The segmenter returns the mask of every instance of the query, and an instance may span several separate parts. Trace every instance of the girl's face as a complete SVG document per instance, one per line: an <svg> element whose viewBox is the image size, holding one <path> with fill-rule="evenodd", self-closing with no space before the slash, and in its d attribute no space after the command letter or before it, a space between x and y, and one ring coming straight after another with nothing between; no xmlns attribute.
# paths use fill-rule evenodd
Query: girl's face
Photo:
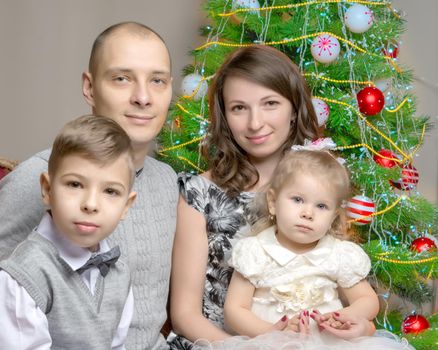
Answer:
<svg viewBox="0 0 438 350"><path fill-rule="evenodd" d="M327 181L323 181L322 176L316 176L312 174L302 174L298 173L293 181L286 182L276 194L272 189L268 193L268 205L270 214L276 216L277 228L277 238L280 244L290 250L296 253L303 253L310 250L315 247L318 242L328 231L337 215L337 198L335 190L328 185Z"/></svg>
<svg viewBox="0 0 438 350"><path fill-rule="evenodd" d="M225 116L232 134L236 142L243 150L247 152L248 156L251 161L260 161L270 157L281 156L281 149L287 138L289 133L293 111L291 102L283 96L276 92L270 89L243 78L239 77L229 77L225 80L223 91L225 107Z"/></svg>

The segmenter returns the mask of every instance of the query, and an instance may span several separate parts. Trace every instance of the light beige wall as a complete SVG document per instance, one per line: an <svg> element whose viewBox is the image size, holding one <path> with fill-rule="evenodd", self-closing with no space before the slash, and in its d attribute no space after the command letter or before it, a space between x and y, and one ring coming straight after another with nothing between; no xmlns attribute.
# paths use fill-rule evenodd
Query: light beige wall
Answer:
<svg viewBox="0 0 438 350"><path fill-rule="evenodd" d="M0 139L0 155L21 161L38 151L48 147L59 129L66 122L74 117L91 112L81 95L81 73L86 69L92 42L99 33L111 24L129 20L137 21L148 25L160 33L167 43L172 57L173 64L174 88L179 87L182 68L192 61L188 54L189 50L201 42L198 32L199 27L205 22L201 5L204 0L76 0L72 1L60 0L0 0L0 104L1 108Z"/></svg>
<svg viewBox="0 0 438 350"><path fill-rule="evenodd" d="M2 110L0 120L0 155L18 160L23 160L37 151L48 147L59 128L73 117L90 112L80 92L81 73L86 67L92 42L97 34L110 25L119 21L132 20L144 23L157 30L167 42L172 55L175 92L179 91L181 68L192 61L187 52L201 42L198 33L199 27L207 22L201 6L206 0L76 0L72 1L52 0L0 0L0 105ZM435 18L438 13L438 2L434 0L393 0L394 6L407 12L407 31L403 36L400 60L414 70L417 80L414 85L419 104L417 113L433 116L436 127L426 141L414 163L421 175L419 189L424 196L433 201L437 202L438 174L438 158L436 150L438 143L437 119L438 109L438 70L436 62L438 55L438 43L436 36L438 25Z"/></svg>
<svg viewBox="0 0 438 350"><path fill-rule="evenodd" d="M436 37L438 32L438 23L436 19L438 14L438 0L423 0L419 1L405 0L393 0L393 6L406 14L407 26L406 31L403 35L399 61L413 70L414 76L413 91L417 98L418 106L417 115L430 115L434 128L426 135L423 147L419 150L418 155L414 160L414 165L418 170L420 175L419 190L422 195L434 203L438 203L438 87L438 66L437 62L438 52L438 41Z"/></svg>

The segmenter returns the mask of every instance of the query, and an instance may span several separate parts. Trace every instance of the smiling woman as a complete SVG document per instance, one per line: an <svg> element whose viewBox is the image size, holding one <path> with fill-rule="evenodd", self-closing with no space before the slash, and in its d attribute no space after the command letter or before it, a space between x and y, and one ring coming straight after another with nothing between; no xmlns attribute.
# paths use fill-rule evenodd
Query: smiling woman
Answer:
<svg viewBox="0 0 438 350"><path fill-rule="evenodd" d="M199 338L210 340L221 340L230 336L224 329L224 312L223 307L232 271L228 263L232 246L237 240L246 235L247 228L257 219L257 214L251 210L252 201L256 193L268 182L285 151L294 143L302 144L305 138L314 139L317 134L317 123L306 84L296 66L282 53L266 46L255 46L237 50L229 57L216 74L211 86L209 99L210 109L209 137L204 144L202 149L209 159L210 170L201 175L181 174L179 180L181 197L178 208L177 227L173 253L171 285L171 314L174 331L169 338L171 349L191 349L193 341ZM272 327L285 327L284 322Z"/></svg>
<svg viewBox="0 0 438 350"><path fill-rule="evenodd" d="M288 99L275 91L260 85L255 84L253 81L243 78L230 76L226 81L224 85L224 97L226 118L232 135L237 144L248 154L248 157L253 164L269 156L274 162L278 162L283 152L281 146L285 141L289 134L290 124L295 120L295 114L292 109L292 104Z"/></svg>

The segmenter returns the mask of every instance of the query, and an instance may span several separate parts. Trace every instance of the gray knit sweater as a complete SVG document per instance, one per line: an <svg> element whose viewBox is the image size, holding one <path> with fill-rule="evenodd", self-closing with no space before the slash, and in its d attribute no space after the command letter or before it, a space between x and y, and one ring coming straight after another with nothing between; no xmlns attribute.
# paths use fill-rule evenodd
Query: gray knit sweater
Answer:
<svg viewBox="0 0 438 350"><path fill-rule="evenodd" d="M135 310L126 345L128 350L145 349L164 349L168 347L159 332L166 319L166 305L169 285L171 253L176 223L176 208L178 193L175 173L169 166L152 158L146 157L143 173L136 177L133 190L137 192L137 199L125 218L109 238L110 245L118 244L121 248L123 260L128 263L131 273ZM4 178L0 182L0 258L6 258L18 244L24 240L41 219L44 213L39 183L40 172L46 171L50 150L45 150L23 162Z"/></svg>
<svg viewBox="0 0 438 350"><path fill-rule="evenodd" d="M109 273L103 278L100 274L97 280L94 296L89 290L78 273L72 269L59 255L58 251L52 243L37 232L33 232L29 237L17 247L9 258L0 262L0 268L6 271L24 288L47 317L50 335L52 342L51 350L59 349L80 350L87 349L106 350L111 348L111 344L120 321L123 309L129 292L130 282L130 275L128 267L119 259L115 265L110 268Z"/></svg>

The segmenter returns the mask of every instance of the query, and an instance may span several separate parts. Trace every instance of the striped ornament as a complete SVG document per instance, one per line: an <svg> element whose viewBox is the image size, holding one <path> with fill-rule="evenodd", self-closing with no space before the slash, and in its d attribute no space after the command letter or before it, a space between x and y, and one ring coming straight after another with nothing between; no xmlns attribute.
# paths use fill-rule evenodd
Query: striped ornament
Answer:
<svg viewBox="0 0 438 350"><path fill-rule="evenodd" d="M410 188L415 188L419 181L419 174L417 170L417 169L410 164L408 164L402 168L402 174L401 178L404 185Z"/></svg>
<svg viewBox="0 0 438 350"><path fill-rule="evenodd" d="M391 185L400 190L405 191L411 190L415 188L419 181L419 174L416 168L411 165L412 164L408 164L402 167L401 175L401 179L396 181L390 180Z"/></svg>
<svg viewBox="0 0 438 350"><path fill-rule="evenodd" d="M350 199L347 204L346 211L348 217L352 219L359 219L353 222L354 224L359 225L363 225L368 224L372 221L372 217L368 217L375 212L375 205L373 201L369 198L361 195L357 195Z"/></svg>

